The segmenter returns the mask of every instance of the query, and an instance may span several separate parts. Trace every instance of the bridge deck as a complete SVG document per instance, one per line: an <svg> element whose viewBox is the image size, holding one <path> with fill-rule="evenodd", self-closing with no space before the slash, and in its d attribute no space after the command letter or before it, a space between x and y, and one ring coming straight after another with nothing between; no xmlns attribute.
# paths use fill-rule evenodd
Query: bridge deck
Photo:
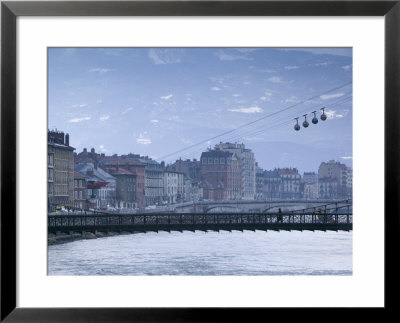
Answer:
<svg viewBox="0 0 400 323"><path fill-rule="evenodd" d="M62 215L48 215L48 233L67 232L93 232L98 231L102 232L125 231L131 232L186 231L194 231L199 230L204 231L263 230L263 231L272 230L284 230L288 231L295 230L302 230L314 231L318 230L327 231L337 231L339 230L348 231L352 230L352 213L318 214L304 214L282 213L267 214L253 213L209 213L205 214L193 213L147 214L118 214Z"/></svg>

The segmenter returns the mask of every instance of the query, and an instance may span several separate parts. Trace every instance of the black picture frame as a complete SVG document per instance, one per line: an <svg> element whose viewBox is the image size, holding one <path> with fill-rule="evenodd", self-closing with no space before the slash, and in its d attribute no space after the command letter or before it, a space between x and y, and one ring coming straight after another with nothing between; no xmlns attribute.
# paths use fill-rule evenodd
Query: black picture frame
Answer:
<svg viewBox="0 0 400 323"><path fill-rule="evenodd" d="M17 126L16 121L16 19L20 16L384 16L385 20L385 184L385 305L383 309L376 309L381 320L382 311L396 310L396 296L393 292L399 285L399 276L395 261L399 252L399 204L400 156L399 137L400 81L400 1L328 1L285 1L264 0L260 1L85 1L42 1L2 1L1 6L1 287L1 321L9 322L147 322L226 321L230 322L237 321L243 313L251 322L258 315L265 315L266 310L283 312L288 309L170 308L16 308L17 291L16 286L16 243L17 239L16 222L16 166L17 162L16 149ZM337 315L331 310L327 309L331 318L340 318L341 314ZM303 313L299 309L291 309Z"/></svg>

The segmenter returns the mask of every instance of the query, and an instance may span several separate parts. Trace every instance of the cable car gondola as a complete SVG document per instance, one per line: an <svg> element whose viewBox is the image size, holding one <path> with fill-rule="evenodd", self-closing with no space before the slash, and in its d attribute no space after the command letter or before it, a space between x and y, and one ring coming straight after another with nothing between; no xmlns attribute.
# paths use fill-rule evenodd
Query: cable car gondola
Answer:
<svg viewBox="0 0 400 323"><path fill-rule="evenodd" d="M304 122L303 123L303 127L306 128L310 125L309 124L306 118L307 114L306 114L302 116L306 117L305 118Z"/></svg>
<svg viewBox="0 0 400 323"><path fill-rule="evenodd" d="M322 113L321 117L320 117L322 121L325 121L327 119L327 115L326 115L324 110L325 108L326 107L321 108L322 112Z"/></svg>
<svg viewBox="0 0 400 323"><path fill-rule="evenodd" d="M312 122L313 124L317 124L318 122L318 118L316 116L316 111L311 112L314 113L314 118L313 116Z"/></svg>
<svg viewBox="0 0 400 323"><path fill-rule="evenodd" d="M298 120L300 118L297 117L296 119L295 117L296 123L294 127L295 130L298 131L300 130L300 125L299 127Z"/></svg>

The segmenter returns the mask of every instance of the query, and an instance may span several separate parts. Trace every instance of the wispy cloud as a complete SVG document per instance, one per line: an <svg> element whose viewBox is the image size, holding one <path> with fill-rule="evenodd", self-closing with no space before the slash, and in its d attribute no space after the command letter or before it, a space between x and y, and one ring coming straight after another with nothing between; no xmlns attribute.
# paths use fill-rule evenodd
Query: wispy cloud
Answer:
<svg viewBox="0 0 400 323"><path fill-rule="evenodd" d="M125 114L134 109L132 108L134 107L128 107L128 108L121 112L121 114Z"/></svg>
<svg viewBox="0 0 400 323"><path fill-rule="evenodd" d="M343 68L343 69L347 71L351 69L352 67L352 65L346 65L341 67Z"/></svg>
<svg viewBox="0 0 400 323"><path fill-rule="evenodd" d="M351 156L342 156L344 157L340 157L340 158L346 160L350 160L354 158Z"/></svg>
<svg viewBox="0 0 400 323"><path fill-rule="evenodd" d="M175 49L150 49L149 52L149 57L155 65L173 64L182 62L181 61L182 51Z"/></svg>
<svg viewBox="0 0 400 323"><path fill-rule="evenodd" d="M317 63L313 65L315 66L326 66L330 64L327 62L320 62L322 63Z"/></svg>
<svg viewBox="0 0 400 323"><path fill-rule="evenodd" d="M175 115L167 117L166 116L165 120L172 121L182 122L183 121L179 116Z"/></svg>
<svg viewBox="0 0 400 323"><path fill-rule="evenodd" d="M295 65L290 65L288 66L284 66L284 69L288 70L292 70L297 69L300 67Z"/></svg>
<svg viewBox="0 0 400 323"><path fill-rule="evenodd" d="M150 120L150 121L153 125L157 125L159 122L159 120L153 119L154 120Z"/></svg>
<svg viewBox="0 0 400 323"><path fill-rule="evenodd" d="M105 121L109 119L110 117L110 115L104 115L100 117L99 120L101 121Z"/></svg>
<svg viewBox="0 0 400 323"><path fill-rule="evenodd" d="M333 98L337 98L342 96L346 93L334 93L332 94L328 94L322 95L321 94L320 99L324 100L328 100Z"/></svg>
<svg viewBox="0 0 400 323"><path fill-rule="evenodd" d="M319 55L336 55L341 56L352 57L352 48L333 48L329 47L325 48L318 48L314 47L304 48L298 48L292 47L294 48L282 48L278 50L287 51L301 51Z"/></svg>
<svg viewBox="0 0 400 323"><path fill-rule="evenodd" d="M343 110L342 112L334 110L326 109L325 108L325 112L326 114L328 119L340 118L344 118L349 112L349 110Z"/></svg>
<svg viewBox="0 0 400 323"><path fill-rule="evenodd" d="M149 57L153 62L154 64L158 65L162 64L166 64L167 63L163 61L158 55L154 49L151 49L149 52Z"/></svg>
<svg viewBox="0 0 400 323"><path fill-rule="evenodd" d="M181 141L182 142L186 145L192 145L193 143L193 141L185 137L179 137L179 138Z"/></svg>
<svg viewBox="0 0 400 323"><path fill-rule="evenodd" d="M152 143L151 139L149 138L145 138L145 134L140 133L139 138L136 139L137 143L144 145L147 145Z"/></svg>
<svg viewBox="0 0 400 323"><path fill-rule="evenodd" d="M173 94L169 94L169 95L159 97L164 100L168 100L173 97Z"/></svg>
<svg viewBox="0 0 400 323"><path fill-rule="evenodd" d="M268 80L271 82L276 83L283 83L283 79L282 78L277 76L272 76L274 77L270 77Z"/></svg>
<svg viewBox="0 0 400 323"><path fill-rule="evenodd" d="M297 101L297 97L292 95L293 96L291 96L285 99L287 100L283 101L286 103L292 103Z"/></svg>
<svg viewBox="0 0 400 323"><path fill-rule="evenodd" d="M236 48L236 50L242 53L246 53L253 52L258 50L258 48Z"/></svg>
<svg viewBox="0 0 400 323"><path fill-rule="evenodd" d="M252 136L254 137L244 137L243 139L247 140L245 141L258 142L263 141L266 139L262 137Z"/></svg>
<svg viewBox="0 0 400 323"><path fill-rule="evenodd" d="M213 91L221 91L221 88L215 86L210 89Z"/></svg>
<svg viewBox="0 0 400 323"><path fill-rule="evenodd" d="M103 68L93 68L89 70L89 71L93 73L104 74L114 70L115 69Z"/></svg>
<svg viewBox="0 0 400 323"><path fill-rule="evenodd" d="M88 106L88 104L84 103L80 103L82 104L77 104L70 106L73 108L83 108Z"/></svg>
<svg viewBox="0 0 400 323"><path fill-rule="evenodd" d="M267 91L266 91L263 96L260 97L260 100L265 101L271 101L272 93Z"/></svg>
<svg viewBox="0 0 400 323"><path fill-rule="evenodd" d="M259 107L255 106L257 107L242 108L230 109L227 110L232 112L249 113L259 113L263 112L263 109Z"/></svg>
<svg viewBox="0 0 400 323"><path fill-rule="evenodd" d="M76 118L74 118L69 120L70 123L76 123L89 120L92 118L88 116L84 116L86 117Z"/></svg>
<svg viewBox="0 0 400 323"><path fill-rule="evenodd" d="M229 54L227 53L223 50L219 50L214 53L215 57L216 56L222 61L227 61L242 60L246 60L250 61L253 60L252 58L247 56L248 55L239 55Z"/></svg>

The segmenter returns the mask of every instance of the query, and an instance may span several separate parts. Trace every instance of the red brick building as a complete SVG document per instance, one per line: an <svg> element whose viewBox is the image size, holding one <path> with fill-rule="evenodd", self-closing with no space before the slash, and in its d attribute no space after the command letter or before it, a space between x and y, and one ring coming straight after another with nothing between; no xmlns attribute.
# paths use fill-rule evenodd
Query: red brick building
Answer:
<svg viewBox="0 0 400 323"><path fill-rule="evenodd" d="M241 168L240 167L239 162L235 154L229 152L218 150L212 150L202 153L200 161L201 163L201 181L203 185L203 198L213 200L233 200L241 198L242 186Z"/></svg>
<svg viewBox="0 0 400 323"><path fill-rule="evenodd" d="M136 202L138 207L141 208L145 206L145 166L137 162L116 156L109 157L105 157L99 162L99 166L111 174L118 173L120 169L123 169L135 175L136 175L136 187L135 191L136 197Z"/></svg>

